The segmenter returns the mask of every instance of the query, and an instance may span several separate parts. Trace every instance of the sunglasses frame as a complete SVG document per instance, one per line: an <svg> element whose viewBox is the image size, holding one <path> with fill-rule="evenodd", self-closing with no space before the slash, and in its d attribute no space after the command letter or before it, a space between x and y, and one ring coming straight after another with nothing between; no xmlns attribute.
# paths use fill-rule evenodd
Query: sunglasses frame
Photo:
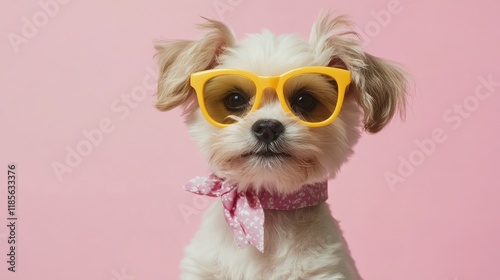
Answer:
<svg viewBox="0 0 500 280"><path fill-rule="evenodd" d="M338 68L323 66L310 66L295 69L278 76L259 76L247 71L235 69L214 69L197 72L190 75L190 82L191 86L196 92L199 105L203 114L208 121L215 126L221 128L233 125L220 123L214 120L210 115L206 107L204 96L204 87L209 80L218 76L225 75L238 75L249 79L255 84L256 88L254 104L247 114L259 109L263 94L265 89L270 88L274 89L284 111L295 116L291 108L289 108L283 89L285 84L290 78L303 74L320 74L328 76L332 78L336 81L338 89L338 96L336 106L331 116L326 120L319 122L308 122L297 117L298 122L310 127L318 127L325 126L333 122L340 112L343 102L346 88L351 83L351 76L348 70Z"/></svg>

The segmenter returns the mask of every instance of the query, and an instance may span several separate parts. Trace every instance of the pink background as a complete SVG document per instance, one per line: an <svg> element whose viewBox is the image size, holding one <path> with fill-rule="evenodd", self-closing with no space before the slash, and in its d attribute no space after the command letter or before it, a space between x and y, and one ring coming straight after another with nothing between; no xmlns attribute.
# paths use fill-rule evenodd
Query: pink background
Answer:
<svg viewBox="0 0 500 280"><path fill-rule="evenodd" d="M378 135L365 135L355 149L356 153L331 185L329 202L335 217L340 220L360 271L367 280L437 280L498 279L500 272L500 195L499 170L500 49L498 1L441 1L381 0L333 1L249 0L75 1L54 5L48 17L41 4L56 0L26 1L3 0L0 9L0 89L0 279L146 280L176 279L183 248L194 234L209 200L195 199L180 188L191 177L209 173L188 133L178 110L162 114L153 108L154 81L148 69L154 69L153 41L157 39L195 39L200 34L193 26L202 22L200 16L222 20L231 25L239 38L267 27L275 33L297 32L307 37L312 24L322 10L334 10L350 15L362 32L368 52L402 63L413 77L414 91L405 123L397 120ZM17 273L7 272L7 190L6 165L11 162L18 163L18 184ZM59 179L53 169L54 161L64 165L69 151L78 147L87 154ZM95 132L102 122L109 127L95 145L89 146L83 131ZM25 39L16 45L9 42L14 33ZM191 217L181 216L180 208L193 210ZM225 2L227 10L217 12L215 6ZM23 26L34 20L38 25L35 30ZM399 176L397 181L387 180L387 176ZM487 88L483 81L489 79L493 81Z"/></svg>

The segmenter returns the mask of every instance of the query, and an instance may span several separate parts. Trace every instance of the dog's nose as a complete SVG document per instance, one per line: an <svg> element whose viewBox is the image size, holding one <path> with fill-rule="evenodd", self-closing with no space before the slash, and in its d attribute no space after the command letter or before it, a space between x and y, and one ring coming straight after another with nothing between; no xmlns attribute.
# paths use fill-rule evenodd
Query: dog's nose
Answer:
<svg viewBox="0 0 500 280"><path fill-rule="evenodd" d="M264 120L259 120L252 125L252 130L254 134L258 140L268 144L278 139L280 135L284 132L285 129L282 123L277 120L271 119L262 119Z"/></svg>

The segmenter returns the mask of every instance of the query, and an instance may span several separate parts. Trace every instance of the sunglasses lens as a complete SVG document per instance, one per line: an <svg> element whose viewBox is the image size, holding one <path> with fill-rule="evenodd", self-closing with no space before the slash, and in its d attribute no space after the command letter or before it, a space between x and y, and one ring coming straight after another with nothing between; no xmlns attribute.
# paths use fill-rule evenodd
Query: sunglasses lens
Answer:
<svg viewBox="0 0 500 280"><path fill-rule="evenodd" d="M321 74L310 73L306 74L302 74L291 77L285 83L283 88L287 104L291 112L304 121L312 123L322 122L330 118L333 114L337 105L338 93L338 87L335 79L327 75Z"/></svg>
<svg viewBox="0 0 500 280"><path fill-rule="evenodd" d="M204 87L204 101L208 113L212 119L221 124L231 124L244 117L250 110L255 99L256 87L253 81L245 77L237 75L230 75L228 74L215 77L207 81Z"/></svg>

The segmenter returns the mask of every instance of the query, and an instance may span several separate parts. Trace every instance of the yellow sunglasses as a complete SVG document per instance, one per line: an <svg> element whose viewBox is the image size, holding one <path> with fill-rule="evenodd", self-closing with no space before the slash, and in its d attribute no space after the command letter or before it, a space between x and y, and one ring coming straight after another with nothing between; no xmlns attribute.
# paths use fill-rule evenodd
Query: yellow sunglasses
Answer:
<svg viewBox="0 0 500 280"><path fill-rule="evenodd" d="M330 124L339 114L343 103L345 91L351 80L350 72L344 69L322 66L312 66L295 69L278 76L259 76L246 71L233 69L215 69L192 73L190 79L191 86L195 89L201 110L207 120L212 124L218 127L226 127L245 117L250 113L258 109L263 101L264 90L268 88L274 89L284 111L297 117L299 122L310 127L318 127Z"/></svg>

